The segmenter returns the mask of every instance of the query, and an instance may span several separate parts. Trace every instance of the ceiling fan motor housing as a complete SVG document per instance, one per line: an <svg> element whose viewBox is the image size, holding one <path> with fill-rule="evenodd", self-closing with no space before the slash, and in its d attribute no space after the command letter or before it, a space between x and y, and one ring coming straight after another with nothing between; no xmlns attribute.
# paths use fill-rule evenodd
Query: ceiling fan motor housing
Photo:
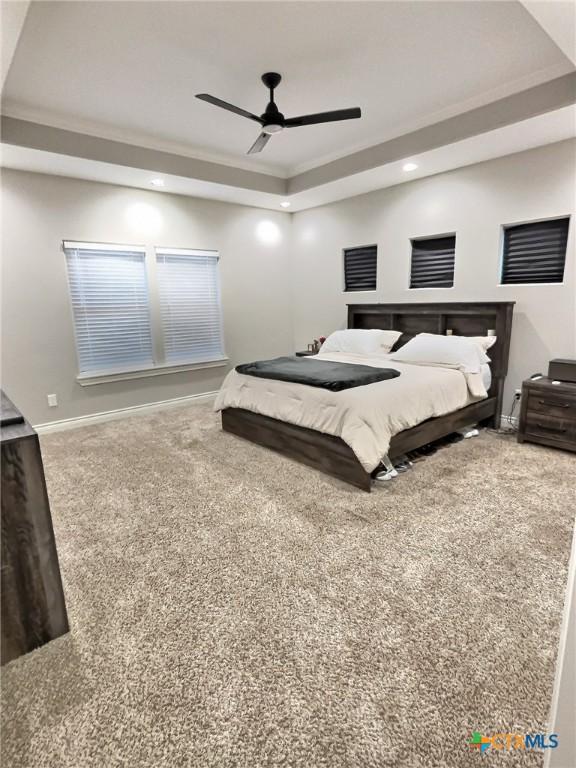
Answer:
<svg viewBox="0 0 576 768"><path fill-rule="evenodd" d="M284 127L284 115L280 113L276 106L273 102L270 102L265 111L261 116L263 123L263 132L270 134L280 132Z"/></svg>
<svg viewBox="0 0 576 768"><path fill-rule="evenodd" d="M265 111L261 116L263 123L263 132L267 134L279 133L284 127L284 115L280 113L274 101L274 90L282 80L281 75L273 72L263 74L261 80L270 91L270 101Z"/></svg>

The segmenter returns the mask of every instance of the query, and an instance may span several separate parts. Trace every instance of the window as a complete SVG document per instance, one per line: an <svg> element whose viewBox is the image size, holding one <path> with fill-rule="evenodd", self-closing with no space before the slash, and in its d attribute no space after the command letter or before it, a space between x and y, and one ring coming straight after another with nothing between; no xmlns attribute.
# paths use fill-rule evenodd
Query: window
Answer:
<svg viewBox="0 0 576 768"><path fill-rule="evenodd" d="M569 224L569 217L504 227L504 235L501 282L507 284L563 283Z"/></svg>
<svg viewBox="0 0 576 768"><path fill-rule="evenodd" d="M410 289L428 288L448 288L454 286L455 246L456 239L455 235L417 239L411 239L412 249Z"/></svg>
<svg viewBox="0 0 576 768"><path fill-rule="evenodd" d="M68 242L64 244L66 254L80 374L149 366L153 364L152 342L145 258L145 250L129 247Z"/></svg>
<svg viewBox="0 0 576 768"><path fill-rule="evenodd" d="M156 249L163 337L166 361L176 363L184 361L207 361L223 358L223 347L218 266L218 255L212 252Z"/></svg>
<svg viewBox="0 0 576 768"><path fill-rule="evenodd" d="M377 279L377 245L357 247L344 250L344 261L345 291L375 291Z"/></svg>
<svg viewBox="0 0 576 768"><path fill-rule="evenodd" d="M203 364L221 364L224 360L217 253L176 249L158 249L148 256L144 247L80 243L65 241L64 246L67 263L79 369L79 380L84 383L96 383L97 379L168 372L176 367Z"/></svg>

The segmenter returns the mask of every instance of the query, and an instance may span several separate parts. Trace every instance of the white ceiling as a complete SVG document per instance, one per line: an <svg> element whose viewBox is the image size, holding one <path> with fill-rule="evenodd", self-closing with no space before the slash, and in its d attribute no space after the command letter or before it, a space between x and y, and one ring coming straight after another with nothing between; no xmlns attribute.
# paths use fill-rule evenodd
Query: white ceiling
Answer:
<svg viewBox="0 0 576 768"><path fill-rule="evenodd" d="M29 7L29 0L21 0L18 2L7 2L4 0L0 0L0 86L3 90L5 80L10 67Z"/></svg>
<svg viewBox="0 0 576 768"><path fill-rule="evenodd" d="M405 2L32 2L4 88L3 112L13 116L207 159L225 160L233 165L289 175L573 71L572 64L519 2ZM253 123L194 99L196 92L208 92L260 114L268 96L259 79L263 71L277 70L285 77L277 92L278 105L287 116L352 106L363 107L362 120L294 129L274 137L260 156L247 158L245 152L256 136Z"/></svg>

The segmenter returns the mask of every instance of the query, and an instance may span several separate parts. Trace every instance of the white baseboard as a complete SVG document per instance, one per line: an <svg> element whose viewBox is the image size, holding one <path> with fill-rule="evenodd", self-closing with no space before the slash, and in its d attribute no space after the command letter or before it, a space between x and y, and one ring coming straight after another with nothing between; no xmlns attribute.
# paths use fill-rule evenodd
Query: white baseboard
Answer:
<svg viewBox="0 0 576 768"><path fill-rule="evenodd" d="M216 396L217 392L215 391L170 399L162 401L87 415L74 418L66 419L35 425L34 429L40 434L44 434L72 429L128 417L134 415L141 414L208 401Z"/></svg>

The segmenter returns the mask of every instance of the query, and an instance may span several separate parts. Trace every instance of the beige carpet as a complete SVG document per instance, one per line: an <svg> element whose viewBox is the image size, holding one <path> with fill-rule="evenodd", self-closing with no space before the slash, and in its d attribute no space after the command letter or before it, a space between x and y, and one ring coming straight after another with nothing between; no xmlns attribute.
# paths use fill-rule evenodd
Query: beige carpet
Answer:
<svg viewBox="0 0 576 768"><path fill-rule="evenodd" d="M72 632L3 669L3 765L11 768L192 766L202 768L281 766L300 768L466 767L484 765L541 766L541 753L472 753L466 743L472 732L546 730L574 509L574 456L487 433L444 449L401 477L368 495L224 433L206 404L45 436L42 442Z"/></svg>

